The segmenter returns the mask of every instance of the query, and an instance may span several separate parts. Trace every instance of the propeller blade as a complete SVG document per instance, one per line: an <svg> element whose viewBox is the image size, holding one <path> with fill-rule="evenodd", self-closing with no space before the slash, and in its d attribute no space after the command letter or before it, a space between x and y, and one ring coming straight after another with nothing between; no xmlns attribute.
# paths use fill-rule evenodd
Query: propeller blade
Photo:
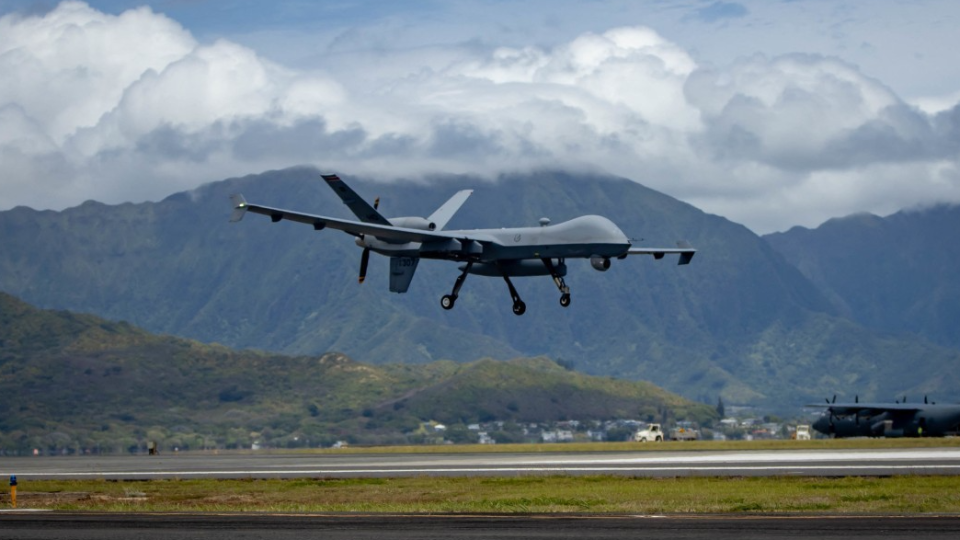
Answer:
<svg viewBox="0 0 960 540"><path fill-rule="evenodd" d="M833 397L833 403L837 402L836 401L836 397L837 399L836 393Z"/></svg>
<svg viewBox="0 0 960 540"><path fill-rule="evenodd" d="M370 248L364 248L362 253L361 260L358 282L362 284L364 281L366 276L369 259L370 252Z"/></svg>
<svg viewBox="0 0 960 540"><path fill-rule="evenodd" d="M359 275L358 282L362 284L365 280L366 275L369 261L370 252L370 248L364 248L361 257L361 262ZM374 202L373 206L374 210L378 209L380 201L380 197L377 197ZM362 234L359 238L365 238Z"/></svg>
<svg viewBox="0 0 960 540"><path fill-rule="evenodd" d="M928 398L925 394L924 399L924 403L927 404L928 404Z"/></svg>

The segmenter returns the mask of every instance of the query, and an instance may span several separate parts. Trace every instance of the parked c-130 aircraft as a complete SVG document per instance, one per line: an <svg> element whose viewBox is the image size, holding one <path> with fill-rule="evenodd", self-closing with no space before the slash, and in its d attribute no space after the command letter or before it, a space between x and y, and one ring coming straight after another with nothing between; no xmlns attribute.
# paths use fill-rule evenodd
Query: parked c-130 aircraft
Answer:
<svg viewBox="0 0 960 540"><path fill-rule="evenodd" d="M678 248L636 248L614 223L602 216L586 215L553 226L544 217L538 227L462 230L442 230L471 194L472 190L459 191L427 218L419 217L384 218L377 210L379 199L371 206L336 175L322 175L324 180L361 221L355 221L298 212L249 203L239 194L231 196L234 209L230 222L240 221L247 211L270 216L273 222L288 220L311 225L318 231L328 227L353 235L358 246L362 248L359 282L364 282L370 251L390 257L390 292L406 293L421 258L463 262L451 293L442 297L441 306L448 310L453 308L467 274L501 277L505 280L513 301L513 312L520 316L527 310L510 278L524 276L551 276L560 293L560 304L566 308L571 302L570 290L563 279L567 272L566 258L587 258L596 270L607 271L613 258L624 259L629 255L646 254L660 259L669 254L678 254L680 265L689 264L696 251L687 242L678 242Z"/></svg>
<svg viewBox="0 0 960 540"><path fill-rule="evenodd" d="M837 403L835 395L833 401L827 400L826 405L818 404L806 405L810 407L825 407L826 409L812 427L820 432L837 438L850 437L939 437L960 432L960 404L938 404L929 402L925 396L923 403L908 403L905 396L902 401L888 402L859 402L858 396L853 403L847 402Z"/></svg>

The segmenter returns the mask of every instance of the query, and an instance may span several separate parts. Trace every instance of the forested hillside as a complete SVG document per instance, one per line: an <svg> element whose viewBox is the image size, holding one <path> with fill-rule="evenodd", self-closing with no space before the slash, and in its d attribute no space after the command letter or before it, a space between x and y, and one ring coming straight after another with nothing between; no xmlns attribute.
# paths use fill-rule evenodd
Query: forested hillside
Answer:
<svg viewBox="0 0 960 540"><path fill-rule="evenodd" d="M743 227L625 179L558 172L503 176L495 182L471 177L442 177L423 182L378 183L344 176L363 197L381 197L380 209L385 216L428 215L459 188L476 190L447 229L535 225L542 216L556 223L584 214L606 215L641 246L671 246L679 239L689 240L699 250L691 265L677 267L675 256L658 260L642 256L614 261L609 272L596 272L587 261L569 261L573 305L563 309L550 278L521 278L514 280L528 308L524 317L514 316L503 280L469 276L454 310L444 312L438 300L451 289L458 272L454 264L423 260L408 294L389 294L387 260L373 255L366 284L357 284L360 251L347 234L249 215L241 223L229 223L229 195L241 192L252 202L345 218L353 217L313 168L295 168L214 183L152 203L107 206L93 201L58 213L19 208L0 213L0 288L44 308L68 309L126 321L157 332L240 348L248 347L296 355L318 355L337 351L368 364L414 364L446 359L458 362L545 355L590 374L649 381L697 401L793 406L834 393L857 392L869 398L888 398L905 392L954 393L960 388L950 376L960 352L933 346L910 335L891 336L848 322L840 308L763 239Z"/></svg>
<svg viewBox="0 0 960 540"><path fill-rule="evenodd" d="M292 357L253 351L240 351L167 336L156 336L125 323L112 323L94 316L61 311L39 310L0 292L0 412L0 451L127 452L157 440L164 448L249 447L255 442L268 447L319 446L343 439L355 443L423 443L422 421L447 422L452 430L473 422L540 422L575 419L598 420L629 418L652 420L666 418L710 423L717 416L712 406L691 402L645 382L628 382L588 376L567 370L548 359L482 360L462 365L448 361L417 365L366 365L338 353Z"/></svg>
<svg viewBox="0 0 960 540"><path fill-rule="evenodd" d="M946 205L920 210L901 211L886 218L865 214L830 220L816 229L795 228L783 233L766 236L767 241L819 288L840 313L865 326L896 334L911 333L939 344L960 350L960 243L956 240L960 227L960 207Z"/></svg>

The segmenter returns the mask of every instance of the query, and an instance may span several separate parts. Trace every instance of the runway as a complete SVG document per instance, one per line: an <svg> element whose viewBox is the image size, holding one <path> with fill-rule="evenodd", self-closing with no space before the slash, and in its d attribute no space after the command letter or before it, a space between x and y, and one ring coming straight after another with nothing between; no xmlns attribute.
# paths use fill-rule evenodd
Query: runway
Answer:
<svg viewBox="0 0 960 540"><path fill-rule="evenodd" d="M646 477L705 476L879 476L909 474L960 475L960 448L927 449L741 451L712 451L518 454L475 453L467 454L338 454L232 453L220 454L190 453L156 455L35 457L5 458L0 462L0 478L15 475L22 479L61 479L98 478L111 479L364 477L445 476L506 476L548 474L586 475L607 474Z"/></svg>
<svg viewBox="0 0 960 540"><path fill-rule="evenodd" d="M954 539L960 527L958 516L849 516L833 517L811 516L696 516L558 515L494 516L352 515L192 514L58 514L0 514L0 526L3 538L59 540L194 539L212 540L246 538L268 538L275 540L314 538L363 540L410 539L418 540L495 538L502 539L643 539L748 539L779 537L822 540L860 538L875 538L891 540Z"/></svg>
<svg viewBox="0 0 960 540"><path fill-rule="evenodd" d="M955 538L960 526L960 516L664 515L466 515L308 514L196 514L186 513L114 514L0 511L0 537L15 539L124 539L134 537L148 540L201 538L208 540L243 538L406 539L546 538L555 539L716 539L744 539L778 537L829 539L872 538L917 540ZM561 474L610 474L636 476L760 476L787 475L828 476L917 474L960 475L960 448L865 450L714 451L518 454L381 454L187 453L152 456L82 456L5 458L0 461L0 475L16 474L21 483L34 479L289 478L401 477L406 476L503 476Z"/></svg>

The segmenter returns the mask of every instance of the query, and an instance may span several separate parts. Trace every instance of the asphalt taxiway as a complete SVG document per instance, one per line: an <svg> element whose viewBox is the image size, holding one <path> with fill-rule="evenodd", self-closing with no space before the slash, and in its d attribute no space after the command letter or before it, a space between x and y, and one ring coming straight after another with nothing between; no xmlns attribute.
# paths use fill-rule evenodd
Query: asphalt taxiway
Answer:
<svg viewBox="0 0 960 540"><path fill-rule="evenodd" d="M182 539L227 540L257 538L276 540L313 538L362 540L413 539L419 540L496 538L501 539L539 538L560 539L749 539L779 537L820 540L866 538L907 540L956 538L960 525L959 516L853 516L831 517L805 516L702 516L544 515L504 516L345 515L199 514L82 514L60 513L42 515L24 514L0 514L0 536L6 539L73 539L124 540L131 538L150 540Z"/></svg>
<svg viewBox="0 0 960 540"><path fill-rule="evenodd" d="M511 476L535 474L606 474L653 477L677 476L877 476L909 474L960 475L960 448L932 448L928 449L743 451L617 452L547 453L381 454L237 453L170 453L157 455L30 457L0 459L0 478L15 474L22 479L62 479L93 478L118 479L196 478L392 477L415 476Z"/></svg>

